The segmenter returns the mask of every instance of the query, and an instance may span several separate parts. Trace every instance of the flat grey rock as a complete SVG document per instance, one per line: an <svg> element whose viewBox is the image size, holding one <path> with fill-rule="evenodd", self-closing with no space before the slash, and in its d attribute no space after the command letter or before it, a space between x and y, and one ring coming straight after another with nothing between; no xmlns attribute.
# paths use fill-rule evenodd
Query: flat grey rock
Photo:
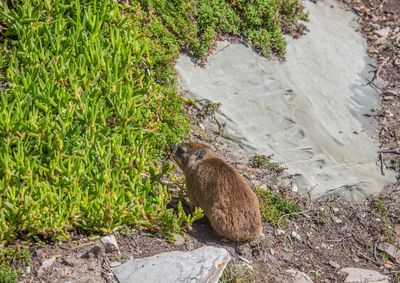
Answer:
<svg viewBox="0 0 400 283"><path fill-rule="evenodd" d="M54 263L56 259L57 258L53 257L51 258L46 260L42 262L40 269L45 269L51 267Z"/></svg>
<svg viewBox="0 0 400 283"><path fill-rule="evenodd" d="M54 257L51 258L43 261L40 267L37 272L37 274L39 278L42 277L45 271L45 269L49 268L56 262L56 258Z"/></svg>
<svg viewBox="0 0 400 283"><path fill-rule="evenodd" d="M386 253L389 255L391 259L395 261L396 263L400 264L400 248L388 243L380 243L377 245L377 249Z"/></svg>
<svg viewBox="0 0 400 283"><path fill-rule="evenodd" d="M174 245L179 246L183 245L185 242L185 237L179 234L175 234L173 235L174 237Z"/></svg>
<svg viewBox="0 0 400 283"><path fill-rule="evenodd" d="M380 274L380 273L376 271L358 268L342 268L341 271L348 274L344 282L347 283L367 283L365 282L372 283L389 283L389 279L388 276Z"/></svg>
<svg viewBox="0 0 400 283"><path fill-rule="evenodd" d="M389 34L391 30L390 27L388 27L375 31L376 34L382 37L387 38L387 37Z"/></svg>
<svg viewBox="0 0 400 283"><path fill-rule="evenodd" d="M114 235L109 235L111 236L107 236L103 237L100 239L103 244L105 249L107 253L113 252L117 252L120 253L120 252L116 239Z"/></svg>
<svg viewBox="0 0 400 283"><path fill-rule="evenodd" d="M292 275L293 281L291 282L296 283L313 283L313 280L306 274L298 270L292 269L290 269L286 271L286 272Z"/></svg>
<svg viewBox="0 0 400 283"><path fill-rule="evenodd" d="M262 57L243 45L219 42L215 51L210 57L205 68L199 67L187 55L182 55L177 62L176 66L181 88L192 98L222 104L216 116L221 125L225 125L223 137L243 147L247 155L261 154L272 155L272 159L287 166L287 172L302 195L309 193L313 199L327 194L338 192L347 200L357 202L370 195L379 193L385 186L395 180L393 172L385 171L386 175L382 176L378 164L378 147L379 143L376 120L372 116L379 107L378 94L367 83L372 76L369 64L374 62L367 56L367 44L361 34L356 31L357 25L354 14L337 1L328 0L315 3L304 1L305 8L310 14L310 21L306 24L310 32L297 40L289 38L286 59L284 63Z"/></svg>
<svg viewBox="0 0 400 283"><path fill-rule="evenodd" d="M207 246L188 252L176 251L163 253L150 257L131 260L114 269L118 280L122 283L133 283L137 282L156 283L162 282L165 283L194 282L199 283L203 282L212 283L218 281L231 258L230 254L225 249Z"/></svg>

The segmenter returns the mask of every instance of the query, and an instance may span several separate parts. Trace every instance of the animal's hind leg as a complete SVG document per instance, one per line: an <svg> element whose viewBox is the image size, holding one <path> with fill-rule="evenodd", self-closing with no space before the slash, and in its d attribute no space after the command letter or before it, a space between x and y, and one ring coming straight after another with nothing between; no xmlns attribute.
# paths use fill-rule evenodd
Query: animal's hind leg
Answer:
<svg viewBox="0 0 400 283"><path fill-rule="evenodd" d="M212 227L217 234L221 236L234 241L238 241L240 237L241 236L237 234L238 230L236 226L233 222L229 220L225 212L219 209L215 208L214 207L211 211L211 215L208 217L210 221Z"/></svg>

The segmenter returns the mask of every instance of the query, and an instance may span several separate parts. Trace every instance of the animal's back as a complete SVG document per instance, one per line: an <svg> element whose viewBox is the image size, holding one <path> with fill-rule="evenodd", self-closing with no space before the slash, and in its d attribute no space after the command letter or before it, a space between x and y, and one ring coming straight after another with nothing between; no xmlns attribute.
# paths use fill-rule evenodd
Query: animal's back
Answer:
<svg viewBox="0 0 400 283"><path fill-rule="evenodd" d="M194 199L195 203L203 209L206 216L208 217L213 228L218 234L232 240L241 241L256 238L261 232L262 228L258 200L255 194L241 175L231 166L219 158L214 157L200 161L193 170L186 172L187 187L189 195Z"/></svg>

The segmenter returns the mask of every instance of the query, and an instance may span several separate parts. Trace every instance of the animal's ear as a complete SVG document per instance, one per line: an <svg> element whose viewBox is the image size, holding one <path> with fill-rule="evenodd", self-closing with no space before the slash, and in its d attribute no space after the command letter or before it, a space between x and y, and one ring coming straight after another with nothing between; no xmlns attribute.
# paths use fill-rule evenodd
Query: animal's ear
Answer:
<svg viewBox="0 0 400 283"><path fill-rule="evenodd" d="M205 149L198 149L195 153L196 158L195 160L197 161L203 158L206 153Z"/></svg>

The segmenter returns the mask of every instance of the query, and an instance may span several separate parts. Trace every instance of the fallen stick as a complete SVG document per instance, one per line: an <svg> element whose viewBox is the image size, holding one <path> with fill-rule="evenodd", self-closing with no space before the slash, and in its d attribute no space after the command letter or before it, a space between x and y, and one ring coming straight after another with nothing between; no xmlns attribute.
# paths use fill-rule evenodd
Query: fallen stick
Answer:
<svg viewBox="0 0 400 283"><path fill-rule="evenodd" d="M374 72L374 74L372 78L367 84L368 85L369 85L374 82L376 78L378 78L379 75L381 71L383 66L387 64L389 60L389 58L386 58L378 67Z"/></svg>
<svg viewBox="0 0 400 283"><path fill-rule="evenodd" d="M380 167L381 174L384 175L385 175L383 168L383 159L382 154L383 153L379 152Z"/></svg>
<svg viewBox="0 0 400 283"><path fill-rule="evenodd" d="M396 154L400 155L400 151L394 150L384 150L380 151L380 153L395 154Z"/></svg>

